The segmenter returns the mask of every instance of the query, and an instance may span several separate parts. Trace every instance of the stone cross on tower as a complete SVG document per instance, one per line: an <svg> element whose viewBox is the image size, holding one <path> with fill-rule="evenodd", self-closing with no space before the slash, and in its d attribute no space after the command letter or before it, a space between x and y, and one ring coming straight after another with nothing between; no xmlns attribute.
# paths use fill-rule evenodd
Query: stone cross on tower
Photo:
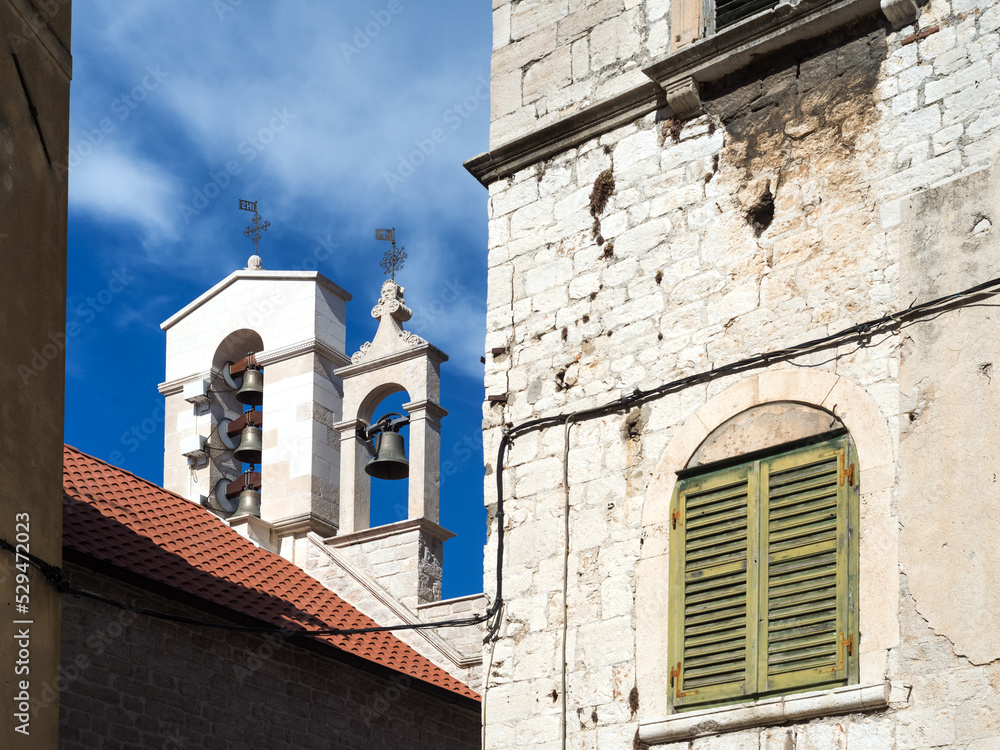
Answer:
<svg viewBox="0 0 1000 750"><path fill-rule="evenodd" d="M408 321L412 316L412 311L405 305L403 296L404 288L392 280L386 280L382 285L379 301L373 308L371 312L372 317L380 321L373 341L364 343L352 357L352 362L357 363L369 358L376 358L394 352L402 346L418 346L426 343L422 338L411 332L403 330L402 323Z"/></svg>

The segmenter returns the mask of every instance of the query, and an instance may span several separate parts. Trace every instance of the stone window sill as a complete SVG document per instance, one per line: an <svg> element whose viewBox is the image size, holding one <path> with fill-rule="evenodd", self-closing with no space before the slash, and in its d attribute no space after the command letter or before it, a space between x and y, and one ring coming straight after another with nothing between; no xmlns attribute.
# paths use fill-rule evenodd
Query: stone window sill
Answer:
<svg viewBox="0 0 1000 750"><path fill-rule="evenodd" d="M712 82L743 68L754 59L800 41L817 37L878 11L880 7L895 28L914 22L918 10L915 0L801 0L790 2L786 0L774 8L760 13L737 24L672 52L643 69L644 73L658 84L666 93L667 101L677 117L686 118L701 112L700 84Z"/></svg>
<svg viewBox="0 0 1000 750"><path fill-rule="evenodd" d="M680 713L664 718L640 722L638 739L650 745L684 740L748 728L806 720L819 717L883 709L889 706L889 685L880 683L860 686L849 686L830 690L805 693L766 699L754 702Z"/></svg>

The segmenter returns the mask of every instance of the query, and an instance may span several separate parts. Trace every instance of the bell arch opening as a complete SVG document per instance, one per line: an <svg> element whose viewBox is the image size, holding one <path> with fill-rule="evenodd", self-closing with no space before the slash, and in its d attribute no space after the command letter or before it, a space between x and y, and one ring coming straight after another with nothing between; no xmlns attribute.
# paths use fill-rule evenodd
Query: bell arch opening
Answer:
<svg viewBox="0 0 1000 750"><path fill-rule="evenodd" d="M408 500L410 478L396 479L377 479L368 475L370 486L370 527L377 527L407 520L409 515ZM387 414L394 413L406 417L410 416L403 406L410 401L407 391L397 384L391 383L377 389L365 401L362 407L362 419L370 425ZM382 447L377 460L382 462L395 460L398 456L394 453L390 454L398 445L390 440L379 445L381 439L377 436L373 442L376 447ZM402 437L402 448L408 461L410 453L410 437L408 425L397 431ZM369 463L375 459L369 458Z"/></svg>
<svg viewBox="0 0 1000 750"><path fill-rule="evenodd" d="M240 329L231 333L220 342L213 357L212 368L217 371L222 369L227 362L235 362L245 357L248 352L258 353L264 350L264 345L261 336L255 331L251 329Z"/></svg>

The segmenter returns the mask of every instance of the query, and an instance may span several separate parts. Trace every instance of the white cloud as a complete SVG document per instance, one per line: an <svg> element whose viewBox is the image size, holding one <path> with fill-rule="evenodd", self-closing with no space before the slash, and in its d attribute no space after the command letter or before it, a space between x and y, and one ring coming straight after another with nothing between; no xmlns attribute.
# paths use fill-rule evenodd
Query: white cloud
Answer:
<svg viewBox="0 0 1000 750"><path fill-rule="evenodd" d="M157 234L164 237L172 237L176 234L172 209L177 190L173 178L157 165L104 147L82 159L80 164L69 170L69 203L71 208L91 213L102 219L136 224L148 235Z"/></svg>

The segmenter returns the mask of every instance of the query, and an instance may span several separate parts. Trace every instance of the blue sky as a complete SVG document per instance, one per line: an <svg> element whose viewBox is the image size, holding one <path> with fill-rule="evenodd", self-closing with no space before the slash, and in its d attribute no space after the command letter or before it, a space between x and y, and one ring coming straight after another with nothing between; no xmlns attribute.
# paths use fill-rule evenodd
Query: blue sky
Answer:
<svg viewBox="0 0 1000 750"><path fill-rule="evenodd" d="M252 215L238 210L239 198L254 200L271 225L259 248L268 269L317 269L355 295L348 308L348 355L373 336L377 323L370 317L383 277L379 262L387 244L374 241L375 227L395 227L409 258L399 277L415 317L408 327L451 355L443 370L443 478L441 523L459 535L445 546L445 597L480 592L485 531L481 451L482 356L485 327L486 192L460 165L487 147L489 112L490 4L449 0L354 0L350 2L234 0L79 0L73 7L74 74L71 91L66 391L65 441L158 483L162 481L162 399L155 388L164 376L164 335L158 324L233 271L244 267L253 245L241 234ZM374 498L373 523L398 521L399 487Z"/></svg>

